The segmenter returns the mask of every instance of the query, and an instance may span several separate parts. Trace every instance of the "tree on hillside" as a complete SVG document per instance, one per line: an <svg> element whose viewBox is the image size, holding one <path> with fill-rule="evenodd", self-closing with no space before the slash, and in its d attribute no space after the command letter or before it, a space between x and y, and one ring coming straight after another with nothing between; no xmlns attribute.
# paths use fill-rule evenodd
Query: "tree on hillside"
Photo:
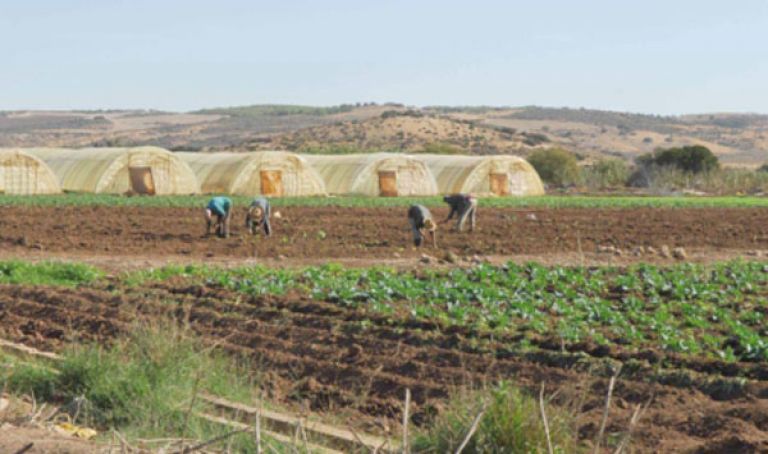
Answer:
<svg viewBox="0 0 768 454"><path fill-rule="evenodd" d="M629 185L637 187L651 187L657 185L661 181L669 182L674 180L673 176L676 175L684 180L695 175L705 175L714 173L720 169L719 159L707 148L699 145L659 149L653 152L639 156L636 160L636 169L629 180Z"/></svg>
<svg viewBox="0 0 768 454"><path fill-rule="evenodd" d="M706 147L699 145L687 146L656 150L652 153L642 155L636 159L638 166L647 169L654 167L672 167L685 172L694 173L698 173L707 172L719 169L720 166L718 158Z"/></svg>

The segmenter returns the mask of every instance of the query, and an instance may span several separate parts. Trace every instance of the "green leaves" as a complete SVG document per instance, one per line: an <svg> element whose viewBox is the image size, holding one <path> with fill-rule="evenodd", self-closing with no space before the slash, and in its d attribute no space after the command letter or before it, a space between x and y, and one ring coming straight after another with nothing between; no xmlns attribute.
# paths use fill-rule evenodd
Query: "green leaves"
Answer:
<svg viewBox="0 0 768 454"><path fill-rule="evenodd" d="M32 263L15 260L0 262L0 283L42 285L51 285L74 286L91 283L103 277L103 272L87 264L50 262Z"/></svg>
<svg viewBox="0 0 768 454"><path fill-rule="evenodd" d="M484 198L480 203L482 207L491 208L518 207L581 208L678 207L768 207L768 199L764 197L748 196L704 197L636 196L567 196L551 195L549 196L505 197ZM110 206L168 207L189 207L202 208L210 197L206 195L178 196L127 197L120 195L100 194L70 193L57 195L22 195L0 194L0 206ZM373 197L346 196L342 197L297 197L275 198L270 201L274 207L304 206L309 207L407 207L413 204L422 204L429 207L444 206L443 197ZM235 206L246 206L252 201L250 197L232 195Z"/></svg>
<svg viewBox="0 0 768 454"><path fill-rule="evenodd" d="M732 262L707 267L687 264L669 267L637 265L624 269L611 268L549 267L533 263L522 265L510 263L500 267L483 264L471 268L446 271L428 270L400 272L387 268L350 269L334 264L300 270L284 270L255 267L223 269L200 266L174 267L142 272L125 278L131 283L180 275L252 295L281 295L291 291L305 292L313 298L378 314L393 314L467 328L478 333L487 332L510 335L524 333L531 338L548 339L568 345L586 341L602 344L615 344L621 348L658 350L737 360L768 360L768 333L763 327L768 308L768 276L765 265L758 263Z"/></svg>

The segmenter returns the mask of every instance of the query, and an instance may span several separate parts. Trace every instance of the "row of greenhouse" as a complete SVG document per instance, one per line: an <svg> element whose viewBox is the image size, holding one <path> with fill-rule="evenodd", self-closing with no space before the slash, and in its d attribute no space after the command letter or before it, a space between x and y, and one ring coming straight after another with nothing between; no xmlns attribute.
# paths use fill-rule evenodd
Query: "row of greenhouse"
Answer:
<svg viewBox="0 0 768 454"><path fill-rule="evenodd" d="M522 158L506 155L478 156L383 153L339 155L305 155L282 151L236 152L173 152L157 147L134 147L130 148L26 148L0 149L0 192L12 194L45 194L69 192L127 194L216 194L284 196L355 195L378 196L423 196L462 192L480 195L537 195L545 193L542 183L534 168Z"/></svg>

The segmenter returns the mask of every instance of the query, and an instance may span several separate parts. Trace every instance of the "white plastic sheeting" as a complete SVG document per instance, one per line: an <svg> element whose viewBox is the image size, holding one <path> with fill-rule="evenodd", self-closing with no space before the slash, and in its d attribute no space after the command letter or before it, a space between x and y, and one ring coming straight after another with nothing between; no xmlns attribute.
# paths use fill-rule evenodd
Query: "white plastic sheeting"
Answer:
<svg viewBox="0 0 768 454"><path fill-rule="evenodd" d="M43 160L58 177L63 190L76 192L121 194L131 192L154 194L195 194L200 192L200 187L196 177L188 165L172 153L164 149L156 147L134 147L132 148L90 148L74 149L52 148L30 148L25 151Z"/></svg>
<svg viewBox="0 0 768 454"><path fill-rule="evenodd" d="M324 155L302 155L317 171L323 179L328 193L340 195L395 196L426 196L438 194L438 188L434 177L423 161L413 156L395 153L372 153L370 154Z"/></svg>
<svg viewBox="0 0 768 454"><path fill-rule="evenodd" d="M326 195L325 185L319 174L300 156L289 152L273 151L239 153L227 152L206 153L200 152L181 152L175 153L192 168L200 183L203 193L219 193L252 196L257 195L278 196L303 196Z"/></svg>
<svg viewBox="0 0 768 454"><path fill-rule="evenodd" d="M470 193L478 195L508 195L519 196L544 194L544 187L538 174L532 166L522 158L509 155L468 156L460 155L442 155L422 154L414 157L423 161L431 171L437 182L439 192L444 194L457 193Z"/></svg>
<svg viewBox="0 0 768 454"><path fill-rule="evenodd" d="M32 195L37 194L51 194L60 193L61 189L58 179L51 169L41 160L27 153L21 149L0 149L0 192L7 194Z"/></svg>

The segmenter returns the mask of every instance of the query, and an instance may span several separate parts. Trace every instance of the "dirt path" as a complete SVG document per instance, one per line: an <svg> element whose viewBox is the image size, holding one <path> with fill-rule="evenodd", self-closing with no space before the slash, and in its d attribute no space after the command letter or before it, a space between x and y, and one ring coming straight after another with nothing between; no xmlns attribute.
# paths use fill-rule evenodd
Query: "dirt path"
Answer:
<svg viewBox="0 0 768 454"><path fill-rule="evenodd" d="M81 259L85 261L142 266L174 262L253 263L296 265L325 263L328 259L352 265L382 264L413 266L422 252L441 258L449 250L463 259L477 255L498 261L510 259L521 261L535 259L548 263L622 264L640 260L666 263L670 261L656 256L633 257L630 252L637 246L684 246L692 261L707 261L733 258L768 250L768 210L762 209L514 209L480 210L478 231L473 235L453 233L446 225L439 233L440 250L416 249L411 246L404 210L385 208L284 208L281 219L274 219L275 235L268 240L247 236L242 225L242 213L237 212L233 222L233 237L228 239L206 238L202 236L204 225L199 210L182 208L99 207L6 207L0 222L0 257ZM595 253L598 246L613 246L622 250L621 256ZM445 210L434 211L438 218L447 215Z"/></svg>
<svg viewBox="0 0 768 454"><path fill-rule="evenodd" d="M396 427L401 412L401 399L406 387L413 392L413 421L420 425L430 413L439 412L450 394L464 388L503 379L533 389L546 382L549 394L559 390L558 402L565 405L580 401L578 423L580 438L592 440L599 426L607 381L565 365L554 365L507 353L505 340L483 342L471 332L441 329L428 323L405 322L404 329L392 324L391 316L378 318L332 304L310 300L297 294L284 297L247 297L222 289L177 283L122 290L118 295L111 289L73 289L0 286L0 335L10 340L53 351L73 340L108 340L131 330L136 324L165 319L184 321L202 338L226 350L251 359L269 398L289 406L309 405L312 410L372 432L380 432L384 423ZM617 433L625 430L634 407L654 396L652 404L638 427L633 447L639 452L751 452L768 450L768 383L760 381L753 391L725 394L701 392L691 387L653 384L643 378L618 380L608 433Z"/></svg>
<svg viewBox="0 0 768 454"><path fill-rule="evenodd" d="M105 447L97 444L57 434L49 430L39 428L18 427L9 424L0 426L0 453L14 453L19 452L31 443L31 448L23 452L30 454L90 454L108 451Z"/></svg>

